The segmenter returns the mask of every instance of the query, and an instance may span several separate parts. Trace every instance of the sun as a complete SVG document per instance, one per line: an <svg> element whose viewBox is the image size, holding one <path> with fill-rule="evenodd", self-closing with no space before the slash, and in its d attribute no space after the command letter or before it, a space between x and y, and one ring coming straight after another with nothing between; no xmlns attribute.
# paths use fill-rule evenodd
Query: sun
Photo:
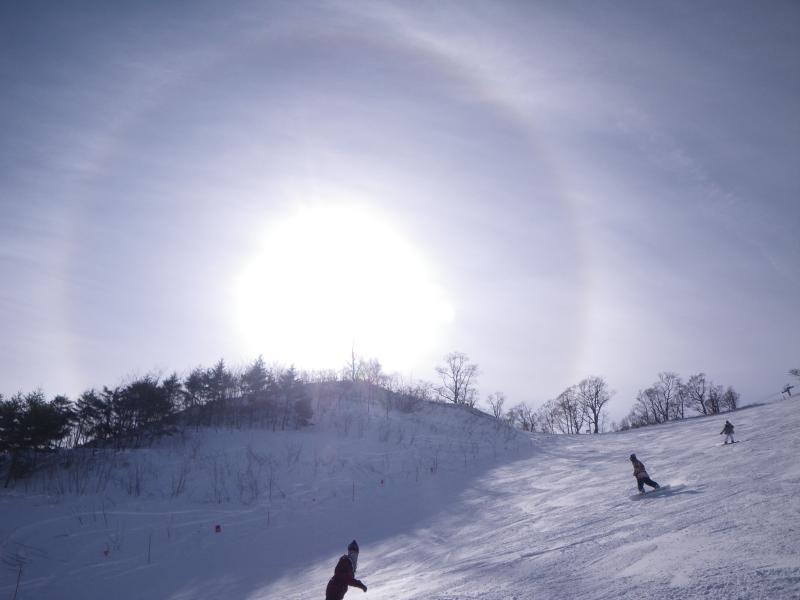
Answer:
<svg viewBox="0 0 800 600"><path fill-rule="evenodd" d="M339 205L303 208L270 227L265 234L261 250L241 272L235 292L237 326L249 353L311 369L340 368L354 346L358 355L378 358L386 367L398 370L411 368L419 356L433 350L441 336L444 328L453 318L453 310L442 287L436 280L431 264L386 219L361 207Z"/></svg>

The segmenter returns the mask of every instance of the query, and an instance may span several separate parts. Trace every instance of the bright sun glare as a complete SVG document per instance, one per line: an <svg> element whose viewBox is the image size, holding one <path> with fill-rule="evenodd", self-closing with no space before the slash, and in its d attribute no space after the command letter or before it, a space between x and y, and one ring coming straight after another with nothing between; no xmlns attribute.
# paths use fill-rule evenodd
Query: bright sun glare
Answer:
<svg viewBox="0 0 800 600"><path fill-rule="evenodd" d="M339 206L306 208L272 227L266 234L261 252L242 271L236 293L238 327L250 353L264 355L265 359L297 364L303 368L340 368L347 359L353 344L358 355L378 358L391 369L411 368L416 356L434 349L444 327L453 317L453 311L425 258L383 219L362 209Z"/></svg>

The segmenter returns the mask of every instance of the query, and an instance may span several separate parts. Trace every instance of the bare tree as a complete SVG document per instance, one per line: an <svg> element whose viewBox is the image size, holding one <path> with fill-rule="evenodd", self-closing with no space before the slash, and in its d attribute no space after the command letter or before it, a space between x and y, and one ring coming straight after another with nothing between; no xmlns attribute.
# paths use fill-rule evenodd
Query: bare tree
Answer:
<svg viewBox="0 0 800 600"><path fill-rule="evenodd" d="M708 405L708 386L705 374L701 372L690 377L686 384L686 391L690 405L698 412L704 415L709 414Z"/></svg>
<svg viewBox="0 0 800 600"><path fill-rule="evenodd" d="M383 372L381 362L376 358L370 358L372 359L360 361L360 365L359 370L364 380L371 385L376 386L384 386L386 383L388 378Z"/></svg>
<svg viewBox="0 0 800 600"><path fill-rule="evenodd" d="M359 381L362 377L362 371L363 361L355 352L355 344L351 348L351 355L343 370L344 378L353 381Z"/></svg>
<svg viewBox="0 0 800 600"><path fill-rule="evenodd" d="M721 411L721 404L723 393L723 389L722 385L715 385L710 382L708 388L708 412L711 414L719 414Z"/></svg>
<svg viewBox="0 0 800 600"><path fill-rule="evenodd" d="M442 379L442 385L437 388L437 394L445 401L474 407L477 400L477 390L475 385L478 373L478 365L470 363L467 355L460 352L452 352L445 357L445 364L439 366L435 369Z"/></svg>
<svg viewBox="0 0 800 600"><path fill-rule="evenodd" d="M722 396L720 401L722 409L728 411L735 411L738 406L738 402L740 395L730 385Z"/></svg>
<svg viewBox="0 0 800 600"><path fill-rule="evenodd" d="M513 428L518 426L516 425L521 422L520 415L520 405L518 405L508 409L502 418L505 420L506 424ZM520 428L523 426L520 423Z"/></svg>
<svg viewBox="0 0 800 600"><path fill-rule="evenodd" d="M525 431L535 431L536 419L535 412L527 403L520 403L510 410L509 413L513 412L515 415L515 422L519 422L521 429Z"/></svg>
<svg viewBox="0 0 800 600"><path fill-rule="evenodd" d="M577 400L583 412L588 418L589 422L593 429L593 433L599 433L600 422L603 408L610 399L611 395L606 382L602 377L595 376L591 376L582 380L577 387Z"/></svg>
<svg viewBox="0 0 800 600"><path fill-rule="evenodd" d="M654 407L658 404L655 398L657 392L651 387L644 390L640 390L637 395L636 401L627 418L631 427L638 427L660 423L660 412Z"/></svg>
<svg viewBox="0 0 800 600"><path fill-rule="evenodd" d="M557 432L557 417L559 410L555 400L549 400L542 405L536 412L536 422L540 431L543 433L548 433L553 434Z"/></svg>
<svg viewBox="0 0 800 600"><path fill-rule="evenodd" d="M675 407L675 419L684 419L686 409L689 404L690 399L687 385L680 379L676 391L674 409Z"/></svg>
<svg viewBox="0 0 800 600"><path fill-rule="evenodd" d="M684 385L676 372L660 372L658 376L658 380L650 387L638 393L637 402L647 406L647 411L639 411L640 416L647 415L647 422L642 424L661 423L680 417L683 413L685 402Z"/></svg>
<svg viewBox="0 0 800 600"><path fill-rule="evenodd" d="M658 374L658 381L655 385L659 398L664 421L675 419L677 414L677 407L679 391L682 383L680 378L677 373L669 371L667 372L662 372Z"/></svg>
<svg viewBox="0 0 800 600"><path fill-rule="evenodd" d="M555 424L558 431L564 434L579 434L586 419L586 413L578 398L577 386L571 386L562 392L555 400Z"/></svg>
<svg viewBox="0 0 800 600"><path fill-rule="evenodd" d="M503 417L503 406L505 402L505 394L499 391L493 394L489 394L487 400L492 410L492 413L495 418L499 420Z"/></svg>

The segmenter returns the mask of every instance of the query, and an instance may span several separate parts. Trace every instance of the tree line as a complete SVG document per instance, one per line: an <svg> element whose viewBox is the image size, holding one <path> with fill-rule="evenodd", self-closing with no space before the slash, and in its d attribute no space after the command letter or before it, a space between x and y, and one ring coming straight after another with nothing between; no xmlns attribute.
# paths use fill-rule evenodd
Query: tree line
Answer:
<svg viewBox="0 0 800 600"><path fill-rule="evenodd" d="M462 352L450 352L436 368L441 384L407 380L399 375L386 375L378 359L358 357L353 349L350 359L339 371L298 372L294 367L268 367L261 356L241 370L230 369L221 358L212 368L195 367L186 377L146 375L117 386L87 389L74 401L61 394L48 401L41 390L15 394L6 400L0 393L0 460L7 462L5 485L35 467L38 453L83 446L138 447L183 426L253 426L283 430L308 426L314 417L308 383L344 381L366 382L368 403L377 389L385 389L399 410L411 411L422 401L440 401L474 408L479 400L477 384L480 368ZM486 401L497 420L526 431L560 434L598 433L608 429L605 408L613 394L603 376L588 376L536 408L523 402L505 410L507 399L503 392L490 393ZM737 409L740 396L733 388L715 384L702 372L683 380L676 372L659 372L657 381L639 392L629 414L610 429L623 430L680 419L696 414L708 415ZM800 369L791 369L789 373L800 378Z"/></svg>
<svg viewBox="0 0 800 600"><path fill-rule="evenodd" d="M228 368L222 359L210 368L197 367L183 379L175 373L165 378L149 375L138 377L123 385L86 390L73 401L61 394L48 401L41 389L27 394L18 392L6 400L0 393L0 458L7 462L5 485L35 468L38 455L53 450L84 446L139 447L163 435L174 432L178 426L257 426L282 430L308 426L313 416L310 393L295 368L267 367L260 357L239 372Z"/></svg>
<svg viewBox="0 0 800 600"><path fill-rule="evenodd" d="M535 408L524 402L504 410L507 399L503 392L495 392L488 395L486 401L494 417L522 430L559 434L598 433L606 429L607 423L605 408L613 394L604 378L592 375L567 388L556 397ZM683 419L693 415L708 415L737 410L741 395L732 387L715 384L702 371L683 380L676 372L666 371L658 374L658 379L648 387L639 391L629 414L618 423L611 423L610 429L623 430ZM436 390L441 400L474 407L478 399L477 380L479 369L464 353L454 352L446 356L443 364L436 368L442 383ZM788 374L800 377L800 369L791 369Z"/></svg>
<svg viewBox="0 0 800 600"><path fill-rule="evenodd" d="M535 410L523 403L512 408L504 415L507 421L525 430L559 434L598 433L609 429L619 431L683 419L695 415L708 415L737 410L739 404L740 394L731 386L725 387L713 383L704 373L693 374L685 381L674 372L661 372L654 383L638 392L629 414L618 423L608 423L605 408L613 394L604 378L597 376L590 376L567 388L555 398L547 401Z"/></svg>
<svg viewBox="0 0 800 600"><path fill-rule="evenodd" d="M501 390L488 395L487 402L494 417L516 427L529 431L570 434L579 433L586 427L595 433L601 431L605 417L604 408L613 395L603 377L589 376L576 384L568 387L556 398L548 401L536 410L526 403L520 403L504 411L506 396ZM444 362L435 369L442 382L435 388L438 398L443 401L475 407L479 397L477 387L479 368L477 364L471 362L465 353L453 352L444 357Z"/></svg>
<svg viewBox="0 0 800 600"><path fill-rule="evenodd" d="M34 469L41 454L78 447L135 448L149 443L161 436L174 433L181 427L257 427L275 430L298 429L310 425L313 415L310 384L348 381L365 383L368 406L378 397L377 390L382 389L389 393L382 395L387 413L392 407L408 413L423 401L436 401L438 388L429 382L409 380L399 375L386 375L377 359L360 357L353 351L350 359L340 370L298 371L295 367L267 366L262 355L242 369L230 369L222 359L209 368L198 366L183 378L174 372L166 377L149 374L116 386L88 389L73 400L61 394L48 400L41 390L25 393L19 392L7 399L0 393L0 466L5 468L5 486Z"/></svg>
<svg viewBox="0 0 800 600"><path fill-rule="evenodd" d="M703 372L692 375L684 381L676 372L667 371L658 374L658 379L647 388L638 392L634 405L629 413L618 426L621 430L683 419L692 414L699 415L708 415L737 410L741 395L731 386L726 387L713 383Z"/></svg>
<svg viewBox="0 0 800 600"><path fill-rule="evenodd" d="M588 376L577 383L568 387L555 398L548 400L535 409L526 403L517 404L505 413L504 418L510 425L518 427L526 431L557 434L599 433L605 430L606 420L605 408L613 394L604 378L597 376Z"/></svg>

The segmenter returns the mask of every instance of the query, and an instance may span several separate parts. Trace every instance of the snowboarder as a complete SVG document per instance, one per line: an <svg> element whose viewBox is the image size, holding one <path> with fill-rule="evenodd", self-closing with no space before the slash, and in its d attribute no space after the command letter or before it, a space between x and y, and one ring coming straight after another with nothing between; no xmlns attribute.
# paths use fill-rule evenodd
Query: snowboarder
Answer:
<svg viewBox="0 0 800 600"><path fill-rule="evenodd" d="M354 539L347 547L348 553L340 557L335 569L333 577L329 580L326 590L326 600L342 600L348 589L348 586L359 587L365 592L367 591L367 586L354 577L356 572L359 549L357 542Z"/></svg>
<svg viewBox="0 0 800 600"><path fill-rule="evenodd" d="M659 489L659 484L651 479L648 474L643 463L638 460L635 454L631 454L630 459L634 469L633 474L636 478L639 491L640 494L644 494L644 483L656 489Z"/></svg>
<svg viewBox="0 0 800 600"><path fill-rule="evenodd" d="M726 419L725 425L723 429L720 433L720 435L725 434L725 439L724 444L728 444L730 438L730 443L735 443L734 436L733 437L734 431L734 425L727 420Z"/></svg>

